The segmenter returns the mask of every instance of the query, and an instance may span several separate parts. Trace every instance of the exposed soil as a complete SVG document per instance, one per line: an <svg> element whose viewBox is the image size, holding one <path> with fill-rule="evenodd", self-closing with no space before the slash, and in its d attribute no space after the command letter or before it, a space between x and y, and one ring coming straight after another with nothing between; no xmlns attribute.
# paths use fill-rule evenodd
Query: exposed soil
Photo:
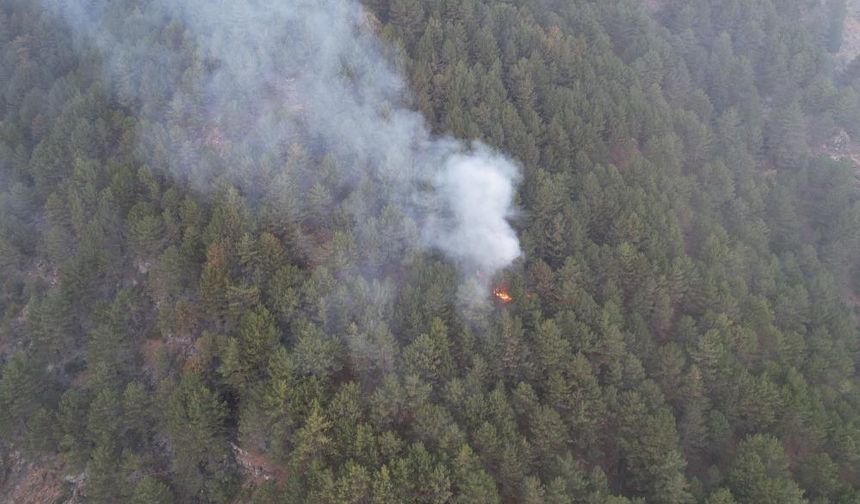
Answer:
<svg viewBox="0 0 860 504"><path fill-rule="evenodd" d="M269 460L263 455L245 450L234 444L233 443L232 448L237 461L242 468L249 481L256 485L260 485L267 481L274 480L279 486L286 476L284 469L278 466Z"/></svg>
<svg viewBox="0 0 860 504"><path fill-rule="evenodd" d="M840 51L836 54L836 58L839 63L845 65L849 63L860 54L860 20L852 14L846 17L843 32L843 39Z"/></svg>
<svg viewBox="0 0 860 504"><path fill-rule="evenodd" d="M18 452L6 453L3 459L4 474L0 474L0 504L76 504L82 501L79 495L82 482L82 478L66 478L61 464L55 459L45 460L38 464L27 462Z"/></svg>
<svg viewBox="0 0 860 504"><path fill-rule="evenodd" d="M841 130L825 143L816 149L819 154L827 156L834 160L847 161L853 165L855 173L856 184L860 189L860 140L851 138L845 130Z"/></svg>
<svg viewBox="0 0 860 504"><path fill-rule="evenodd" d="M848 13L845 20L843 28L843 38L840 50L835 56L837 62L841 65L846 65L859 55L860 57L860 0L848 0Z"/></svg>

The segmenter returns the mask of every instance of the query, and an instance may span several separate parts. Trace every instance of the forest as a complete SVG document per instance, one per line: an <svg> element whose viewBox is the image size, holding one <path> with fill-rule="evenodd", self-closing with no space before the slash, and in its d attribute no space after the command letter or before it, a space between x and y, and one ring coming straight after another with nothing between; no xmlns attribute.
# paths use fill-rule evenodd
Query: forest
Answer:
<svg viewBox="0 0 860 504"><path fill-rule="evenodd" d="M385 118L422 117L430 138L486 145L518 167L511 225L522 253L484 282L487 292L463 289L473 275L439 248L421 246L423 221L390 185L415 166L390 158L383 167L325 139L343 116L321 117L299 75L320 47L294 54L278 48L239 60L271 69L272 81L214 96L209 86L230 62L205 49L222 27L206 17L223 7L230 31L260 20L220 1L69 0L99 15L98 33L74 23L60 0L0 0L0 502L106 503L599 504L860 504L860 58L841 60L846 23L860 14L860 4L850 0L363 0L360 31L407 86L374 132L387 143ZM248 0L275 21L299 16L308 0ZM361 56L337 62L336 82L363 83ZM354 0L327 0L321 4L351 6Z"/></svg>

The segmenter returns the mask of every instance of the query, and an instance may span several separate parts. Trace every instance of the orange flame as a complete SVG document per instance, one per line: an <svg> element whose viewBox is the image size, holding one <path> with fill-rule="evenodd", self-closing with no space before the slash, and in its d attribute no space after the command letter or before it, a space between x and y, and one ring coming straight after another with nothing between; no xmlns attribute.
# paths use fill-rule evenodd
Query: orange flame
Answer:
<svg viewBox="0 0 860 504"><path fill-rule="evenodd" d="M507 304L513 301L513 299L510 295L505 288L498 287L493 290L493 295L503 304Z"/></svg>

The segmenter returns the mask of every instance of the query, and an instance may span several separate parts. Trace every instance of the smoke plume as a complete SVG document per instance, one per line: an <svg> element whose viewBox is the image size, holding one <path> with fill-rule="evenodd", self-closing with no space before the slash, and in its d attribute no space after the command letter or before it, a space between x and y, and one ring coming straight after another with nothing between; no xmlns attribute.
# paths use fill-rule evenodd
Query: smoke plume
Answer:
<svg viewBox="0 0 860 504"><path fill-rule="evenodd" d="M266 194L274 180L292 180L275 189L294 192L299 208L309 206L304 196L322 179L346 191L365 185L380 188L370 202L343 198L343 209L358 223L374 208L394 206L416 224L421 247L441 251L467 274L489 278L521 255L518 239L507 220L514 215L513 200L520 171L510 160L479 143L470 144L433 134L420 114L411 109L405 83L387 56L360 4L351 0L44 0L49 10L61 16L80 44L98 48L112 93L141 119L141 152L149 164L204 189L224 177L242 186L248 194ZM314 151L303 160L291 147L298 141L327 156L329 171L314 166ZM300 167L282 177L283 159L300 159Z"/></svg>

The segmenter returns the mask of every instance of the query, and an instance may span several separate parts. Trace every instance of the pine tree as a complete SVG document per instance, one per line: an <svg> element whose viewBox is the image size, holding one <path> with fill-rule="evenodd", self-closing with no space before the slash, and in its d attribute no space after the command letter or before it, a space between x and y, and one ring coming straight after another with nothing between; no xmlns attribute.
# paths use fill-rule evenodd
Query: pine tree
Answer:
<svg viewBox="0 0 860 504"><path fill-rule="evenodd" d="M300 469L323 462L330 448L332 441L328 434L331 424L326 418L317 401L311 404L310 413L303 425L297 432L295 438L295 448L291 455L291 461L296 469Z"/></svg>
<svg viewBox="0 0 860 504"><path fill-rule="evenodd" d="M273 318L269 311L264 306L258 306L255 310L245 314L240 320L236 336L229 338L223 358L223 363L219 371L228 383L240 392L245 393L253 386L259 383L266 375L266 367L279 339L278 331Z"/></svg>
<svg viewBox="0 0 860 504"><path fill-rule="evenodd" d="M196 495L207 490L210 479L228 480L229 474L223 464L230 452L226 437L225 422L227 415L226 405L211 391L197 374L185 374L175 391L170 396L166 409L167 430L171 447L174 451L173 466L177 483L183 495Z"/></svg>
<svg viewBox="0 0 860 504"><path fill-rule="evenodd" d="M729 475L730 487L740 503L805 503L802 491L791 478L788 466L788 461L781 443L770 435L757 434L742 441L734 458Z"/></svg>
<svg viewBox="0 0 860 504"><path fill-rule="evenodd" d="M25 422L38 408L46 390L46 384L41 372L41 367L29 356L22 352L16 352L3 366L0 381L0 431L6 436L10 436L20 430Z"/></svg>
<svg viewBox="0 0 860 504"><path fill-rule="evenodd" d="M152 477L148 476L141 479L136 486L130 500L131 504L173 504L175 501L173 494L168 486Z"/></svg>

